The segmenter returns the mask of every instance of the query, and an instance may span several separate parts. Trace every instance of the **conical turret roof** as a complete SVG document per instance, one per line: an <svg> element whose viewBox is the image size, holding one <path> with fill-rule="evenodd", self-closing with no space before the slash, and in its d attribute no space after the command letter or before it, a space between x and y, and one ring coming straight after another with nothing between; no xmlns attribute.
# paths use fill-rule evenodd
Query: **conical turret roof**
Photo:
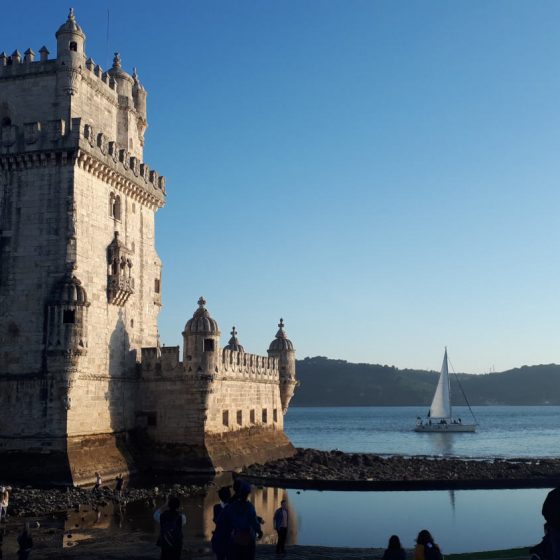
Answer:
<svg viewBox="0 0 560 560"><path fill-rule="evenodd" d="M70 8L69 14L66 22L61 25L56 33L57 39L59 35L64 33L67 34L76 34L85 37L85 35L82 29L75 19L74 10L73 8Z"/></svg>
<svg viewBox="0 0 560 560"><path fill-rule="evenodd" d="M279 329L274 340L271 342L268 350L270 351L277 352L287 350L293 351L294 349L292 342L288 339L285 331L284 330L284 323L282 317L278 325Z"/></svg>
<svg viewBox="0 0 560 560"><path fill-rule="evenodd" d="M240 344L238 339L236 335L237 335L236 327L234 326L233 325L231 333L231 337L228 343L224 348L232 351L243 352L244 352L244 347Z"/></svg>
<svg viewBox="0 0 560 560"><path fill-rule="evenodd" d="M185 329L183 334L202 334L219 335L219 328L217 323L210 315L208 311L205 307L207 301L201 296L198 301L199 306L193 315L193 318L186 323Z"/></svg>

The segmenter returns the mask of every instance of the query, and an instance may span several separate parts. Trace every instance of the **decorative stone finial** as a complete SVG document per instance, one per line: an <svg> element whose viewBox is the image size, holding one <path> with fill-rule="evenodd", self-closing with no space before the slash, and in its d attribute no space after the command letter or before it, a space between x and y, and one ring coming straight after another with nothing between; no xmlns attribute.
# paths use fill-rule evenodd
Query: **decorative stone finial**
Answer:
<svg viewBox="0 0 560 560"><path fill-rule="evenodd" d="M201 309L203 309L206 304L206 300L201 296L198 301L198 304Z"/></svg>
<svg viewBox="0 0 560 560"><path fill-rule="evenodd" d="M135 81L139 81L139 78L138 74L137 69L138 68L134 67L132 76Z"/></svg>
<svg viewBox="0 0 560 560"><path fill-rule="evenodd" d="M68 20L74 21L75 20L74 9L71 7L69 10Z"/></svg>
<svg viewBox="0 0 560 560"><path fill-rule="evenodd" d="M280 329L284 328L284 325L283 318L280 318L280 322L279 322L278 326Z"/></svg>
<svg viewBox="0 0 560 560"><path fill-rule="evenodd" d="M121 58L119 53L115 51L114 55L113 64L113 68L117 69L120 68L121 68Z"/></svg>
<svg viewBox="0 0 560 560"><path fill-rule="evenodd" d="M233 336L231 337L236 337L237 333L236 328L234 325L232 328L232 331L229 333Z"/></svg>

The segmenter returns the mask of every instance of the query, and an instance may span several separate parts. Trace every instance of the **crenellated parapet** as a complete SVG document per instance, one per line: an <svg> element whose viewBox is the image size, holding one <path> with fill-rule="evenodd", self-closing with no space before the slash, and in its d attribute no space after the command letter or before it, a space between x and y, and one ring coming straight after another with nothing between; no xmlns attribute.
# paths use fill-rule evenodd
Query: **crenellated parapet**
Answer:
<svg viewBox="0 0 560 560"><path fill-rule="evenodd" d="M73 118L69 128L67 121L60 119L44 122L30 122L21 126L9 124L0 127L0 170L11 170L45 166L66 163L69 156L81 168L106 182L114 188L133 198L155 209L163 206L165 202L165 178L136 157L129 154L128 150L80 118Z"/></svg>
<svg viewBox="0 0 560 560"><path fill-rule="evenodd" d="M57 68L56 59L48 59L49 51L43 46L39 51L40 55L40 60L35 60L35 54L31 49L27 49L23 57L18 50L14 51L10 56L4 52L0 52L0 80L8 78L19 77L23 77L40 74L55 73Z"/></svg>
<svg viewBox="0 0 560 560"><path fill-rule="evenodd" d="M179 376L184 377L184 371L183 364L179 360L180 355L178 345L171 347L150 347L141 349L141 371L142 377L146 379L158 377L174 377Z"/></svg>
<svg viewBox="0 0 560 560"><path fill-rule="evenodd" d="M278 359L274 357L268 357L251 354L246 353L242 351L232 351L228 349L223 349L222 353L221 370L222 377L233 379L252 381L266 381L274 383L278 383L279 379L279 370Z"/></svg>
<svg viewBox="0 0 560 560"><path fill-rule="evenodd" d="M164 347L160 348L153 347L149 348L142 348L141 355L141 369L143 377L174 377L180 374L184 379L191 378L203 378L208 382L212 382L216 380L235 380L251 382L267 382L278 384L279 380L279 362L277 358L239 352L226 349L222 350L221 365L217 372L189 371L179 359L179 347Z"/></svg>

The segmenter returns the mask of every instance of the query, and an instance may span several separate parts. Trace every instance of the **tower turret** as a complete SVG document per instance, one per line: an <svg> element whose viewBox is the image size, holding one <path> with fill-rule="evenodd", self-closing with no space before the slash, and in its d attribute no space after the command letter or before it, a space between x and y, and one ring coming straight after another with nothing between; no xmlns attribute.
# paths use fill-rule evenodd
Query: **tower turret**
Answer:
<svg viewBox="0 0 560 560"><path fill-rule="evenodd" d="M122 68L122 61L119 53L115 51L114 55L112 68L107 73L115 79L117 86L117 91L119 95L131 99L132 97L132 90L134 82L132 77Z"/></svg>
<svg viewBox="0 0 560 560"><path fill-rule="evenodd" d="M287 338L282 317L278 325L279 329L274 339L270 344L268 351L268 356L278 358L279 362L280 392L281 401L283 412L285 415L297 384L295 368L295 351L292 342Z"/></svg>
<svg viewBox="0 0 560 560"><path fill-rule="evenodd" d="M244 348L243 347L239 342L237 335L236 327L234 326L233 325L231 333L231 337L224 349L237 352L244 352Z"/></svg>
<svg viewBox="0 0 560 560"><path fill-rule="evenodd" d="M57 60L59 64L69 66L67 65L79 67L84 65L85 60L85 35L80 26L76 21L73 8L71 8L66 22L60 27L56 33L57 45Z"/></svg>
<svg viewBox="0 0 560 560"><path fill-rule="evenodd" d="M213 375L218 372L218 368L220 352L220 333L217 321L213 320L205 306L207 301L201 296L198 301L199 306L193 315L192 319L187 322L183 334L183 361L185 369L190 372Z"/></svg>

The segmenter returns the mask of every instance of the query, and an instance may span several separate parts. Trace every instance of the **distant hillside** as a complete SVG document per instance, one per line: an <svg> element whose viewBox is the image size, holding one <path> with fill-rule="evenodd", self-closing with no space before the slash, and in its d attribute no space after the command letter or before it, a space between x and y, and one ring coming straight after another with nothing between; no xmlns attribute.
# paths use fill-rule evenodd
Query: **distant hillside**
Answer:
<svg viewBox="0 0 560 560"><path fill-rule="evenodd" d="M297 374L300 384L292 401L291 406L392 406L429 405L436 387L439 372L406 369L400 370L394 367L369 364L357 364L320 357L297 360ZM472 405L538 405L549 404L560 405L560 365L548 365L526 366L505 372L479 375L458 374L460 381ZM451 376L453 403L461 405L464 401L456 380Z"/></svg>

